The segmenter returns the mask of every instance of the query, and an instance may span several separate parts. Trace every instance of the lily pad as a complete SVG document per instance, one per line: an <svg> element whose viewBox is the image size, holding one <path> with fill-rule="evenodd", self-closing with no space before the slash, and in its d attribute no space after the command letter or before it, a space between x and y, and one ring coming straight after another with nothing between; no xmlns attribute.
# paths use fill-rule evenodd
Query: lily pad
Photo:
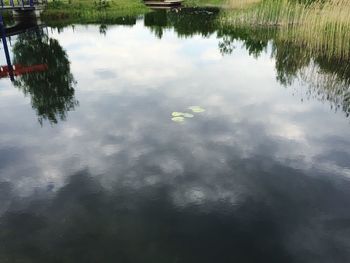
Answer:
<svg viewBox="0 0 350 263"><path fill-rule="evenodd" d="M172 112L172 116L174 117L178 117L186 115L184 114L186 113L178 112Z"/></svg>
<svg viewBox="0 0 350 263"><path fill-rule="evenodd" d="M176 116L178 117L173 117L171 120L175 122L181 123L182 122L186 119L185 118L181 116Z"/></svg>
<svg viewBox="0 0 350 263"><path fill-rule="evenodd" d="M200 113L205 111L206 110L199 106L191 106L187 108L191 110L195 113Z"/></svg>

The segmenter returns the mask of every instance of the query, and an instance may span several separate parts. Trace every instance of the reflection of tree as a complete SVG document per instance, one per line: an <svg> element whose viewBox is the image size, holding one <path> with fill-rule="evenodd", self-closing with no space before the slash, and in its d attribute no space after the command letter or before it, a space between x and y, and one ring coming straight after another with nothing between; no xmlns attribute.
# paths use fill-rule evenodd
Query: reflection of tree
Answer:
<svg viewBox="0 0 350 263"><path fill-rule="evenodd" d="M19 36L13 48L13 55L14 53L13 63L28 66L40 64L46 64L48 68L46 71L20 75L15 82L15 85L23 91L27 95L31 97L32 107L36 110L39 121L42 125L43 120L47 120L51 123L57 123L58 120L65 120L67 112L73 109L79 103L75 100L74 93L74 87L75 82L73 76L70 71L70 63L66 53L62 48L57 40L51 38L38 32L36 35L26 33Z"/></svg>
<svg viewBox="0 0 350 263"><path fill-rule="evenodd" d="M108 21L107 19L106 23L109 22L113 24L120 25L130 26L134 26L136 23L137 18L132 16L124 16L122 17L113 17L113 19L112 21Z"/></svg>
<svg viewBox="0 0 350 263"><path fill-rule="evenodd" d="M99 28L100 35L101 34L106 35L107 29L107 25L103 24L101 24Z"/></svg>
<svg viewBox="0 0 350 263"><path fill-rule="evenodd" d="M160 39L162 38L163 34L163 29L167 27L167 10L159 10L159 11L146 14L144 18L144 25L150 28L151 31Z"/></svg>
<svg viewBox="0 0 350 263"><path fill-rule="evenodd" d="M145 15L144 23L146 27L148 27L154 32L157 37L161 38L163 34L163 30L167 28L173 28L179 37L188 37L192 36L196 34L200 34L205 37L215 32L217 28L216 23L216 19L218 18L219 12L219 8L184 8L180 10L161 10L149 13Z"/></svg>
<svg viewBox="0 0 350 263"><path fill-rule="evenodd" d="M304 96L329 102L332 108L343 110L348 117L350 113L350 64L348 58L340 58L330 57L322 51L311 50L300 43L296 43L289 40L280 40L278 36L278 31L269 29L231 28L222 28L217 31L220 39L219 46L220 52L224 55L232 53L235 47L235 41L241 41L244 47L250 54L257 58L264 50L267 51L268 42L271 42L271 57L275 59L276 78L283 86L290 86L296 81L302 82L307 88Z"/></svg>
<svg viewBox="0 0 350 263"><path fill-rule="evenodd" d="M254 31L252 31L246 28L222 28L218 30L218 37L220 38L219 47L220 52L224 55L227 54L231 54L234 49L234 42L238 40L243 41L243 44L249 53L249 55L253 55L256 59L266 48L268 43L268 38L271 34L271 30L265 30L261 29L258 34Z"/></svg>
<svg viewBox="0 0 350 263"><path fill-rule="evenodd" d="M324 101L328 101L333 109L338 110L342 110L348 117L350 114L350 91L349 78L345 78L341 74L342 69L346 68L349 70L348 66L349 64L343 61L339 61L337 62L324 60L321 64L317 59L311 62L308 66L301 69L299 71L297 79L301 80L304 84L305 82L308 87L307 96ZM337 70L335 71L330 70L328 64L336 63L338 66Z"/></svg>
<svg viewBox="0 0 350 263"><path fill-rule="evenodd" d="M299 70L309 65L310 63L310 56L307 55L303 49L289 42L280 42L276 41L273 43L272 56L276 59L275 66L277 74L277 80L283 85L291 85L298 74Z"/></svg>
<svg viewBox="0 0 350 263"><path fill-rule="evenodd" d="M290 42L274 40L272 55L276 60L275 64L277 75L277 80L284 85L288 86L289 85L296 81L302 82L307 88L305 95L308 98L318 99L322 101L328 101L333 109L341 109L348 117L350 113L350 70L348 58L329 58L322 52L311 51L304 47Z"/></svg>

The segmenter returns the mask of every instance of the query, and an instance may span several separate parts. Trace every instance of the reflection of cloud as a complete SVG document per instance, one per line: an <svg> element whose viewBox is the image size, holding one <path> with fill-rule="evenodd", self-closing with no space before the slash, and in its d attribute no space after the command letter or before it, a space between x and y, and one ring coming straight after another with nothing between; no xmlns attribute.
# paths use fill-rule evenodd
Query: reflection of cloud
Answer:
<svg viewBox="0 0 350 263"><path fill-rule="evenodd" d="M106 69L98 69L94 71L95 75L99 78L104 79L112 79L117 77L117 74L114 72L110 70Z"/></svg>
<svg viewBox="0 0 350 263"><path fill-rule="evenodd" d="M78 128L76 127L68 127L64 129L63 129L62 133L64 137L72 138L77 136L81 136L83 132Z"/></svg>
<svg viewBox="0 0 350 263"><path fill-rule="evenodd" d="M237 261L243 262L247 254L255 262L268 254L277 262L287 262L291 256L301 255L311 258L307 245L311 243L318 262L330 262L321 248L333 241L336 247L344 247L349 237L345 231L338 240L335 232L323 232L327 220L348 218L348 183L343 177L349 175L349 151L348 124L342 117L325 110L325 106L313 101L303 105L275 82L274 63L269 57L263 55L258 59L249 58L245 50L235 49L231 57L225 57L218 63L203 58L218 45L214 36L207 40L178 40L172 32L167 32L162 40L157 40L139 25L132 30L121 27L111 28L108 35L96 44L92 26L85 30L78 26L79 39L70 31L55 36L67 50L78 84L76 92L81 107L69 115L69 120L52 127L37 128L34 118L23 103L22 95L14 93L0 99L0 125L0 148L5 152L0 156L1 185L11 197L2 199L10 209L0 209L6 224L10 224L11 211L22 206L37 228L35 238L41 233L52 242L63 232L62 243L67 244L73 239L73 248L81 246L83 251L93 251L94 241L90 246L76 239L89 240L84 234L100 235L102 244L96 248L100 254L102 247L113 254L110 244L119 244L130 251L131 262L144 262L165 250L165 259L176 257L171 251L179 251L180 257L185 257L186 242L198 242L201 253L193 247L190 253L197 253L203 262L214 262L217 256L235 249ZM199 114L182 125L171 122L170 115L172 111L183 111L190 105L200 105L206 109L205 113ZM166 237L176 243L162 248L163 235L152 238L152 226L170 235ZM38 241L39 251L57 251L56 256L68 251L49 242L49 248ZM119 78L100 78L93 74L99 68L115 73ZM198 44L198 53L193 54L186 48ZM218 248L209 256L210 250L202 247ZM217 242L223 244L222 249L214 246ZM99 260L103 260L106 255L101 252ZM146 255L144 250L157 252ZM266 245L266 236L272 241ZM22 200L17 208L16 199ZM73 48L82 43L82 48ZM90 172L82 171L87 166ZM82 227L72 231L76 225ZM13 225L10 231L17 231ZM120 240L113 240L119 234ZM138 241L139 247L132 247Z"/></svg>
<svg viewBox="0 0 350 263"><path fill-rule="evenodd" d="M236 150L234 155L249 158L258 154L267 155L302 169L313 167L313 160L333 145L326 140L319 144L319 139L329 134L343 138L341 127L347 127L342 118L335 115L322 116L322 120L317 118L320 105L310 102L307 108L276 84L273 71L274 63L267 55L262 55L259 59L249 58L246 51L238 49L218 63L203 60L203 54L213 53L218 44L213 36L206 40L199 38L180 40L175 37L173 32L169 32L159 41L138 25L132 32L128 28L118 27L111 28L111 34L97 43L101 48L97 49L92 44L94 27L83 30L78 27L79 39L69 30L63 35L56 35L69 54L79 84L77 91L82 102L79 111L71 113L69 122L61 124L54 129L47 127L40 130L40 137L35 131L31 137L32 126L27 126L26 131L13 133L4 131L1 140L8 145L21 145L23 151L28 151L28 159L19 166L3 169L3 178L11 178L15 173L18 180L24 180L22 193L27 193L41 182L56 181L60 185L65 174L84 167L91 167L92 172L105 174L104 180L123 180L123 174L136 174L135 185L142 186L143 179L138 176L134 166L143 160L156 171L148 176L155 176L157 182L170 183L189 166L199 167L208 162L213 167L208 167L208 171L222 168L230 156L225 152L221 152L220 147L231 147ZM195 104L205 107L206 112L180 126L171 122L169 116L172 111L181 111ZM99 68L118 75L118 79L110 78L99 79L89 73ZM349 174L342 165L332 163L332 170L343 176ZM34 175L20 179L29 162ZM197 52L192 56L187 48L197 44ZM159 71L158 75L147 75L147 69ZM323 126L324 118L334 125ZM5 109L1 116L11 116ZM215 179L209 176L208 180L215 185ZM117 177L111 175L116 170L120 171ZM200 60L200 68L193 67ZM78 39L82 46L76 49ZM302 116L311 116L306 122ZM130 184L130 177L126 177L126 181ZM8 127L9 121L1 127ZM236 193L231 198L236 201ZM36 154L30 154L35 149ZM167 70L173 71L168 75Z"/></svg>
<svg viewBox="0 0 350 263"><path fill-rule="evenodd" d="M208 61L218 61L222 59L223 58L217 51L217 49L211 49L213 50L208 50L203 53L201 57L203 60Z"/></svg>
<svg viewBox="0 0 350 263"><path fill-rule="evenodd" d="M119 84L136 85L147 83L151 81L154 84L158 84L165 79L169 80L177 78L181 74L190 74L192 70L191 64L179 51L182 41L177 39L171 39L174 41L154 41L154 37L151 33L145 34L142 27L137 26L132 29L135 30L135 34L130 34L130 30L126 28L116 27L109 27L109 38L102 38L97 41L91 38L91 32L90 27L85 31L79 33L79 40L80 45L78 49L73 49L69 54L72 64L72 68L73 72L79 71L79 75L84 74L84 78L79 82L80 86L91 89L100 89L114 91L117 89L112 81L101 86L94 76L88 76L90 72L89 68L92 67L94 72L102 65L108 65L105 69L118 75L118 80ZM75 32L67 30L64 38L61 43L68 46L75 46Z"/></svg>
<svg viewBox="0 0 350 263"><path fill-rule="evenodd" d="M239 261L248 261L257 262L258 258L264 257L274 262L287 262L302 261L305 257L311 258L310 262L329 262L330 254L334 263L350 257L346 249L349 239L348 232L350 215L348 208L350 197L347 189L349 182L345 181L341 184L333 183L321 176L318 181L298 171L281 165L270 159L238 159L228 163L226 173L214 175L216 184L205 184L209 174L191 174L191 166L182 172L186 175L186 180L177 180L168 185L158 184L154 176L148 176L147 184L135 191L134 185L121 185L119 181L111 184L106 188L101 186L99 177L84 170L68 177L64 186L53 194L51 186L40 190L22 199L16 199L11 184L1 183L0 190L4 191L1 208L6 207L5 211L1 210L0 223L6 229L0 237L0 243L7 245L0 247L0 256L23 259L35 262L58 260L67 257L73 262L82 259L81 250L90 259L94 257L105 262L127 260L133 262L154 262L154 258L163 257L171 260L178 258L183 262L193 262L193 257L203 262L213 262L217 258ZM154 168L145 166L142 162L139 172L142 176L154 172ZM316 175L316 171L312 170L307 172ZM31 253L24 252L31 247ZM232 200L232 191L236 197ZM203 250L203 246L212 248ZM21 239L13 239L18 235Z"/></svg>
<svg viewBox="0 0 350 263"><path fill-rule="evenodd" d="M118 145L113 144L110 144L102 146L102 152L106 155L108 156L113 155L119 152L119 149Z"/></svg>
<svg viewBox="0 0 350 263"><path fill-rule="evenodd" d="M282 123L278 125L279 130L275 131L276 135L282 137L283 137L286 139L299 141L303 141L305 139L305 135L303 131L302 132L302 128L294 124L290 123Z"/></svg>

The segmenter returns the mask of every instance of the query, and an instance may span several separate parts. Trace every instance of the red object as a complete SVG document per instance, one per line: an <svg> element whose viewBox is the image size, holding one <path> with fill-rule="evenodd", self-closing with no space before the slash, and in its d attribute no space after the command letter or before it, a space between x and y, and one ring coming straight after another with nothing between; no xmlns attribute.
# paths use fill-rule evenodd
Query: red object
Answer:
<svg viewBox="0 0 350 263"><path fill-rule="evenodd" d="M13 70L13 75L16 76L17 76L34 72L39 72L46 71L48 68L47 64L41 64L29 66L24 66L20 64L16 64L12 66ZM9 67L7 66L1 66L0 69L0 78L10 77Z"/></svg>

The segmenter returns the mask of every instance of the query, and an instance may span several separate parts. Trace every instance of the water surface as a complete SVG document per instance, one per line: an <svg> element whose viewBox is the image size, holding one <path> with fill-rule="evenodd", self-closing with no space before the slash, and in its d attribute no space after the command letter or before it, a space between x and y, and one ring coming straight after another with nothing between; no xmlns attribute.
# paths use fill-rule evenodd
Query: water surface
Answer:
<svg viewBox="0 0 350 263"><path fill-rule="evenodd" d="M0 262L313 262L348 262L350 258L350 172L349 93L350 73L347 61L326 58L289 43L279 43L273 40L274 32L261 30L254 32L244 29L229 30L217 28L214 22L219 10L190 9L179 12L157 12L138 18L121 18L117 25L74 25L58 28L52 27L42 28L12 37L10 46L13 63L27 66L46 65L47 69L17 76L14 83L7 78L0 79ZM172 121L172 112L186 112L195 115L179 123ZM195 105L204 108L204 112L194 113L188 108ZM3 55L0 63L7 64Z"/></svg>

